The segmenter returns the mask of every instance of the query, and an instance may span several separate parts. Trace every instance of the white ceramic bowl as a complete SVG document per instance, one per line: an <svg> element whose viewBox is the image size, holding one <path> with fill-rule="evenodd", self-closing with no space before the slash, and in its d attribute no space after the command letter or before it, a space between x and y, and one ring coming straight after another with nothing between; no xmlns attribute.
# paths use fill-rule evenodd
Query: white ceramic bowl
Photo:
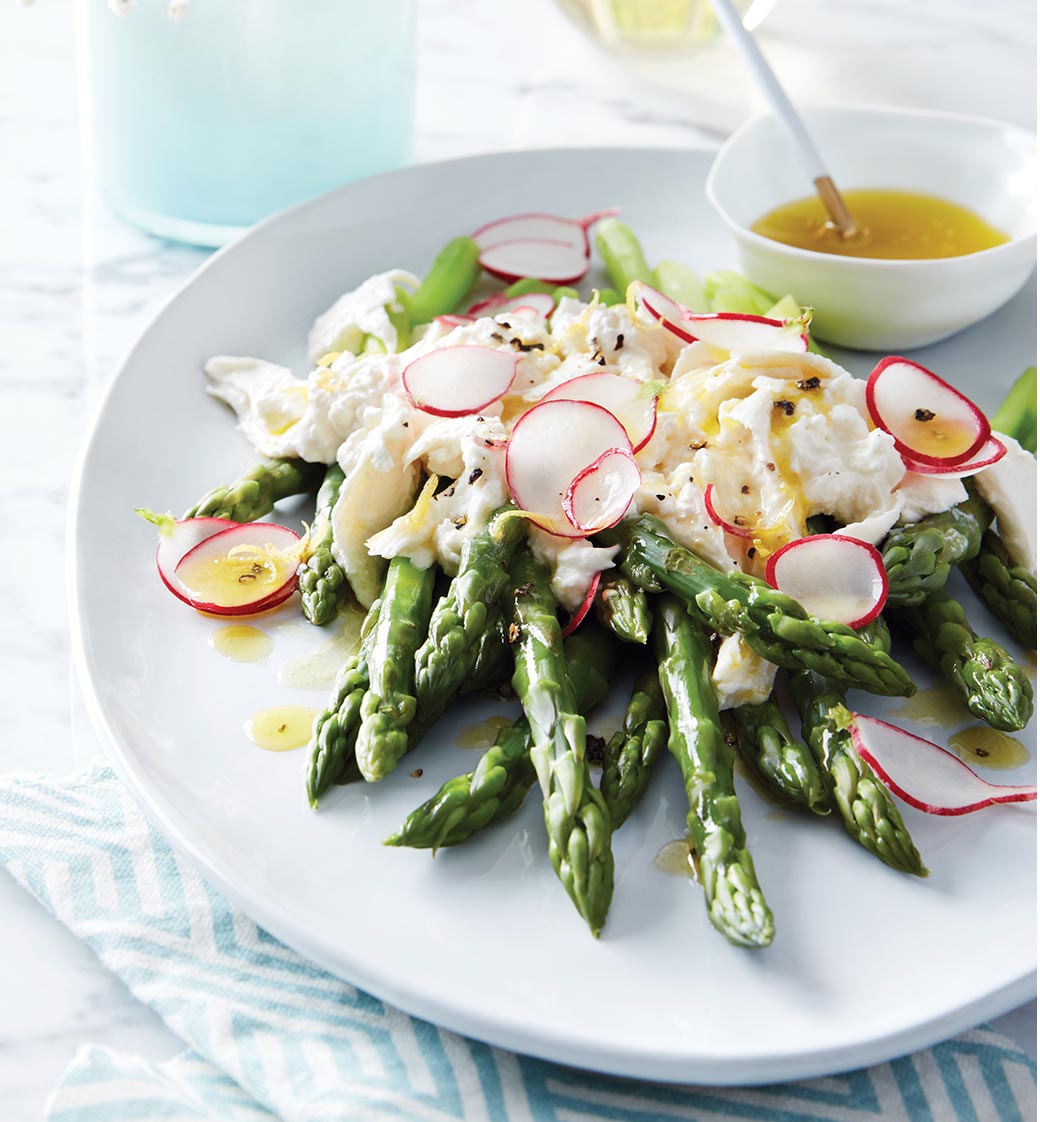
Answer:
<svg viewBox="0 0 1040 1122"><path fill-rule="evenodd" d="M849 106L805 108L803 116L839 188L885 188L914 190L942 196L970 208L1012 237L1008 243L969 255L935 260L888 260L840 257L791 247L753 233L750 224L776 206L811 193L787 132L772 114L755 118L737 131L718 152L707 181L707 196L735 235L742 270L756 284L778 295L791 292L801 304L814 307L813 331L823 340L859 350L903 350L933 343L983 319L1010 299L1029 278L1036 261L1036 138L1018 127L988 119L936 112Z"/></svg>

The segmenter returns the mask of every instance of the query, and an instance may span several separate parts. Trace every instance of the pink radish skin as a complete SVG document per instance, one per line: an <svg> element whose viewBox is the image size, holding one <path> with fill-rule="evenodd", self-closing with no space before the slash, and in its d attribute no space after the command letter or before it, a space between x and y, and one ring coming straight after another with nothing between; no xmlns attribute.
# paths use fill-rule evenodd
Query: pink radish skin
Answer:
<svg viewBox="0 0 1040 1122"><path fill-rule="evenodd" d="M881 613L888 595L888 580L881 555L871 544L840 533L807 536L789 543L768 557L765 576L768 583L796 600L814 617L846 624L853 628L864 627Z"/></svg>
<svg viewBox="0 0 1040 1122"><path fill-rule="evenodd" d="M565 640L574 632L584 619L594 603L601 581L602 573L599 571L594 574L582 603L577 610L562 629L562 636Z"/></svg>
<svg viewBox="0 0 1040 1122"><path fill-rule="evenodd" d="M470 325L476 321L475 316L470 314L460 315L451 314L436 316L434 320L435 323L450 330L457 327Z"/></svg>
<svg viewBox="0 0 1040 1122"><path fill-rule="evenodd" d="M879 362L866 381L866 406L875 425L891 435L900 454L918 464L945 469L967 462L977 455L992 437L989 421L973 402L927 368L900 356L889 356ZM936 427L928 423L937 417L941 427L948 427L954 442L950 453L942 456L914 446L914 437L925 435L920 430L927 426L930 431Z"/></svg>
<svg viewBox="0 0 1040 1122"><path fill-rule="evenodd" d="M584 401L599 405L611 412L623 425L632 444L633 452L637 453L648 443L656 429L658 397L645 395L642 384L624 376L597 370L587 374L579 375L553 388L541 400L563 400Z"/></svg>
<svg viewBox="0 0 1040 1122"><path fill-rule="evenodd" d="M574 538L587 536L568 520L564 507L564 500L576 477L606 453L618 449L631 455L631 446L623 426L609 411L594 403L563 400L541 402L522 415L515 423L507 445L505 462L506 480L511 496L520 508L536 516L537 524L556 536Z"/></svg>
<svg viewBox="0 0 1040 1122"><path fill-rule="evenodd" d="M641 480L641 474L631 451L623 448L613 448L604 452L597 460L580 471L571 483L564 497L563 508L569 522L585 536L606 530L616 525L625 516Z"/></svg>
<svg viewBox="0 0 1040 1122"><path fill-rule="evenodd" d="M478 261L487 272L508 282L527 277L533 277L548 283L567 284L580 280L589 268L588 253L568 242L548 239L526 239L501 242L482 250Z"/></svg>
<svg viewBox="0 0 1040 1122"><path fill-rule="evenodd" d="M943 816L960 816L997 804L1036 801L1037 786L995 785L981 778L956 756L940 746L881 720L861 714L854 714L849 728L856 751L891 791L905 802L926 813Z"/></svg>
<svg viewBox="0 0 1040 1122"><path fill-rule="evenodd" d="M502 314L527 308L535 311L545 319L554 311L555 303L551 295L544 293L532 293L511 297L499 293L476 303L468 310L467 316L474 318L484 316L497 316Z"/></svg>
<svg viewBox="0 0 1040 1122"><path fill-rule="evenodd" d="M714 505L714 484L708 484L704 491L704 497L705 509L709 519L728 533L747 540L754 539L753 531L725 520L718 513Z"/></svg>
<svg viewBox="0 0 1040 1122"><path fill-rule="evenodd" d="M492 348L474 345L459 345L429 351L406 366L402 374L403 388L416 408L433 415L443 417L459 417L478 413L500 399L509 389L514 381L519 360L519 355Z"/></svg>
<svg viewBox="0 0 1040 1122"><path fill-rule="evenodd" d="M160 567L160 575L169 590L179 599L196 609L210 614L232 616L257 614L274 607L290 597L295 590L297 579L297 566L292 566L284 583L254 600L240 604L228 605L203 600L195 596L177 573L182 567L209 553L215 557L226 556L229 550L239 545L264 546L270 544L283 549L291 548L299 543L301 537L295 531L275 523L236 523L232 522L216 532L207 534L177 560L172 569ZM223 522L215 519L204 521Z"/></svg>
<svg viewBox="0 0 1040 1122"><path fill-rule="evenodd" d="M999 461L1007 454L1007 447L997 438L992 436L969 463L960 463L951 467L940 467L916 462L908 457L903 455L904 464L910 472L952 478L966 478Z"/></svg>
<svg viewBox="0 0 1040 1122"><path fill-rule="evenodd" d="M180 590L174 574L176 567L185 555L203 541L240 524L230 520L211 518L186 519L178 520L171 518L168 522L164 519L158 523L160 532L156 553L156 565L161 579L168 589L181 600L188 602Z"/></svg>
<svg viewBox="0 0 1040 1122"><path fill-rule="evenodd" d="M511 216L493 221L478 229L472 236L482 250L508 242L537 240L549 240L568 244L587 256L589 251L586 229L595 221L606 216L606 212L578 221L546 213L534 213Z"/></svg>
<svg viewBox="0 0 1040 1122"><path fill-rule="evenodd" d="M686 326L686 321L692 314L686 308L649 285L642 284L637 293L640 302L649 314L685 343L695 342L695 337Z"/></svg>
<svg viewBox="0 0 1040 1122"><path fill-rule="evenodd" d="M687 314L683 321L683 326L693 339L732 352L778 351L803 353L808 351L808 334L797 331L785 321L759 316L734 313Z"/></svg>

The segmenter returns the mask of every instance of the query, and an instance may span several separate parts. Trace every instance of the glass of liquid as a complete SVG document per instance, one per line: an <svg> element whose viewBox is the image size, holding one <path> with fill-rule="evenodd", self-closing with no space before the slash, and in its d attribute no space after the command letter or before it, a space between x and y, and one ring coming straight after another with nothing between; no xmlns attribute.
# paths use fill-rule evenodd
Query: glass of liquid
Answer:
<svg viewBox="0 0 1040 1122"><path fill-rule="evenodd" d="M119 12L105 0L77 0L87 165L102 196L122 217L160 236L207 246L222 245L268 214L339 185L405 164L411 155L415 64L415 0L178 0L138 0Z"/></svg>

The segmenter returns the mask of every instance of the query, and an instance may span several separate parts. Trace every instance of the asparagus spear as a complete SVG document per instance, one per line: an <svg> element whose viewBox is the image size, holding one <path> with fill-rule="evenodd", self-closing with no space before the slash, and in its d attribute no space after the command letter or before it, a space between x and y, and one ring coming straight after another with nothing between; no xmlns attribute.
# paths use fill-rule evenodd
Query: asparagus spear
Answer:
<svg viewBox="0 0 1040 1122"><path fill-rule="evenodd" d="M550 859L558 876L595 936L603 927L613 891L613 859L610 847L610 818L602 797L592 783L585 758L586 724L578 714L574 688L567 673L561 633L547 570L526 548L519 553L511 568L514 608L513 625L515 669L512 683L532 729L531 758L543 793Z"/></svg>
<svg viewBox="0 0 1040 1122"><path fill-rule="evenodd" d="M360 778L354 748L360 721L361 703L369 685L368 662L375 626L381 610L381 599L377 599L369 610L362 628L362 642L359 651L340 669L330 700L325 709L316 717L312 732L306 780L308 800L312 808L316 808L321 796L330 785L350 777Z"/></svg>
<svg viewBox="0 0 1040 1122"><path fill-rule="evenodd" d="M266 460L251 469L230 485L216 488L207 494L185 513L184 518L210 517L227 519L239 522L249 522L260 518L272 510L276 502L289 496L307 492L317 488L325 471L324 465L310 463L294 458Z"/></svg>
<svg viewBox="0 0 1040 1122"><path fill-rule="evenodd" d="M451 313L466 298L480 275L479 246L470 236L462 236L451 240L438 254L431 268L415 291L406 297L406 306L410 323L417 326L432 321L436 315Z"/></svg>
<svg viewBox="0 0 1040 1122"><path fill-rule="evenodd" d="M909 695L916 689L907 672L882 651L871 646L846 625L810 618L799 603L753 576L736 571L723 574L672 541L658 520L646 515L625 524L619 536L623 544L621 570L638 584L651 591L663 585L678 596L711 628L723 634L740 633L756 653L779 666L795 670L805 668L829 675L847 686L857 686L878 694Z"/></svg>
<svg viewBox="0 0 1040 1122"><path fill-rule="evenodd" d="M687 818L711 923L734 944L752 947L768 946L774 935L773 917L759 886L743 828L733 782L733 754L724 737L711 678L711 653L707 635L676 596L665 596L658 600L655 615L655 637L659 663L660 682L667 706L669 728L668 747L681 769L690 807Z"/></svg>
<svg viewBox="0 0 1040 1122"><path fill-rule="evenodd" d="M617 830L629 816L648 786L653 762L667 742L668 730L664 700L657 669L655 664L637 677L626 712L623 726L606 745L600 789L610 813L612 829Z"/></svg>
<svg viewBox="0 0 1040 1122"><path fill-rule="evenodd" d="M315 519L310 536L310 555L300 570L298 580L303 615L316 626L326 624L336 617L340 603L349 590L346 574L332 554L333 532L331 514L344 479L344 473L337 463L326 470L324 480L318 492Z"/></svg>
<svg viewBox="0 0 1040 1122"><path fill-rule="evenodd" d="M398 832L386 840L387 845L437 849L460 844L484 827L509 815L519 807L537 777L530 759L531 734L527 717L522 717L500 732L494 745L483 754L475 770L449 780L436 793L408 816ZM564 643L567 670L574 688L577 706L582 713L592 708L607 695L616 646L596 629L583 628Z"/></svg>
<svg viewBox="0 0 1040 1122"><path fill-rule="evenodd" d="M737 734L738 750L746 763L756 771L769 786L790 800L822 815L830 811L830 793L811 752L793 737L785 717L773 695L763 704L739 706L731 711Z"/></svg>
<svg viewBox="0 0 1040 1122"><path fill-rule="evenodd" d="M358 766L367 781L378 781L391 772L409 747L409 728L416 714L416 700L414 694L414 655L429 624L436 567L420 570L407 557L395 557L390 563L384 585L380 612L372 631L372 643L368 653L369 686L360 705L360 721L355 748Z"/></svg>
<svg viewBox="0 0 1040 1122"><path fill-rule="evenodd" d="M476 655L471 672L459 688L460 694L500 687L509 682L513 667L512 653L509 645L506 625L500 610L496 609L489 617L487 628L476 641ZM416 725L426 727L417 717Z"/></svg>
<svg viewBox="0 0 1040 1122"><path fill-rule="evenodd" d="M992 519L992 512L970 483L966 482L969 497L966 501L944 512L927 516L920 521L896 528L886 539L881 550L889 582L888 603L892 605L912 605L921 603L930 591L944 588L952 565L972 558L978 553L983 533Z"/></svg>
<svg viewBox="0 0 1040 1122"><path fill-rule="evenodd" d="M633 281L639 280L652 285L654 281L653 273L646 260L636 235L629 227L616 218L606 218L597 223L595 239L596 247L603 261L612 285L619 293L624 294Z"/></svg>
<svg viewBox="0 0 1040 1122"><path fill-rule="evenodd" d="M472 674L481 651L480 638L491 630L499 611L498 605L509 584L508 567L526 533L526 524L519 518L493 516L487 527L463 545L458 573L433 611L428 634L415 657L415 691L420 726L428 726L441 714L459 689Z"/></svg>
<svg viewBox="0 0 1040 1122"><path fill-rule="evenodd" d="M696 273L681 263L669 260L660 262L654 271L654 287L689 310L696 313L708 312L709 308L703 283Z"/></svg>
<svg viewBox="0 0 1040 1122"><path fill-rule="evenodd" d="M1027 369L1016 381L1004 402L990 421L994 431L1014 437L1022 447L1035 454L1037 450L1037 367L1033 366Z"/></svg>
<svg viewBox="0 0 1040 1122"><path fill-rule="evenodd" d="M1035 648L1037 639L1037 579L1026 567L1013 564L1000 538L990 529L984 535L979 553L973 559L961 563L959 567L970 585L998 619L1005 623L1013 637L1027 647Z"/></svg>
<svg viewBox="0 0 1040 1122"><path fill-rule="evenodd" d="M775 297L753 284L741 274L734 271L721 270L706 274L704 281L705 292L712 313L729 312L764 316L775 303Z"/></svg>
<svg viewBox="0 0 1040 1122"><path fill-rule="evenodd" d="M599 621L624 642L646 645L649 637L652 622L646 593L625 576L617 573L601 582L594 601Z"/></svg>
<svg viewBox="0 0 1040 1122"><path fill-rule="evenodd" d="M927 871L904 825L899 810L885 787L856 751L848 727L852 716L845 704L845 695L836 683L812 671L802 671L790 676L791 690L802 720L802 735L818 763L832 784L832 794L850 836L894 869L926 877ZM863 630L868 640L883 651L890 647L890 637L884 621L879 619Z"/></svg>
<svg viewBox="0 0 1040 1122"><path fill-rule="evenodd" d="M928 661L937 666L963 697L972 713L995 728L1016 732L1025 727L1033 711L1033 691L1029 679L1007 651L994 641L977 636L972 629L960 604L942 590L934 590L918 606L902 610L896 618L905 625L912 637L915 651Z"/></svg>

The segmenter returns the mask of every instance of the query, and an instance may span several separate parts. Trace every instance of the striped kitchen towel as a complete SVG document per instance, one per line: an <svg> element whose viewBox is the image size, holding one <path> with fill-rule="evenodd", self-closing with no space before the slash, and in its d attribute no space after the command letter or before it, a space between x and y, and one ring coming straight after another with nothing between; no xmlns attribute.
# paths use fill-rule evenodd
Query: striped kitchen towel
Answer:
<svg viewBox="0 0 1040 1122"><path fill-rule="evenodd" d="M15 776L0 780L0 859L18 881L96 951L103 961L188 1044L188 1051L161 1064L94 1046L83 1047L49 1100L48 1122L357 1122L394 1119L407 1122L779 1122L1025 1122L1036 1117L1036 1065L1007 1039L984 1027L911 1057L844 1075L768 1087L723 1089L655 1085L594 1075L495 1049L409 1016L322 971L268 935L218 894L151 828L110 769L100 764L88 773L63 779Z"/></svg>

